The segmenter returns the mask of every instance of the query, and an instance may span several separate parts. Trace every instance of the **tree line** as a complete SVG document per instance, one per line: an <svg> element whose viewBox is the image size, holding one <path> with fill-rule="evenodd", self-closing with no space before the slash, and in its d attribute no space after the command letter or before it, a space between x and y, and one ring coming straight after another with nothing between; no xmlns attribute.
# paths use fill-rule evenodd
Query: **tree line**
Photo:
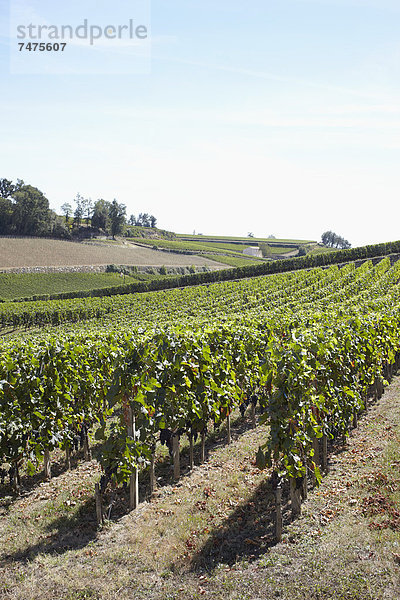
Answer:
<svg viewBox="0 0 400 600"><path fill-rule="evenodd" d="M74 200L75 206L74 210L70 203L64 203L61 207L67 228L81 227L82 222L86 222L86 227L90 226L114 237L122 232L127 224L131 226L155 227L157 221L155 217L146 213L140 213L137 218L132 214L127 222L126 215L126 206L118 203L115 199L111 202L101 199L93 202L91 198L84 198L78 193Z"/></svg>
<svg viewBox="0 0 400 600"><path fill-rule="evenodd" d="M342 237L331 231L327 231L322 234L321 239L323 245L327 247L342 249L347 249L351 248L351 244L346 240Z"/></svg>
<svg viewBox="0 0 400 600"><path fill-rule="evenodd" d="M47 236L61 238L83 237L100 232L114 237L123 233L127 226L138 226L155 228L157 220L154 216L146 213L141 213L136 217L131 214L128 221L126 217L126 206L115 199L111 202L99 198L95 203L91 198L85 198L78 193L72 204L68 202L64 203L61 208L63 217L58 216L54 210L50 209L49 201L39 189L30 185L19 179L15 183L3 177L0 181L0 235L33 236Z"/></svg>

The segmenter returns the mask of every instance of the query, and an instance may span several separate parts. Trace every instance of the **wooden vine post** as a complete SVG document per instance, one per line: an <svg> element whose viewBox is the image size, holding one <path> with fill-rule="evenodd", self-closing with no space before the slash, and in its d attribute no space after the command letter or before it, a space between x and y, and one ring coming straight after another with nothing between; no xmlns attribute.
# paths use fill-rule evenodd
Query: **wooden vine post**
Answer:
<svg viewBox="0 0 400 600"><path fill-rule="evenodd" d="M205 441L206 435L204 430L202 430L201 435L201 451L200 462L203 463L205 462Z"/></svg>
<svg viewBox="0 0 400 600"><path fill-rule="evenodd" d="M283 526L282 513L282 492L280 484L278 483L275 490L275 538L277 543L281 542L282 538L282 530Z"/></svg>
<svg viewBox="0 0 400 600"><path fill-rule="evenodd" d="M68 443L65 448L65 454L66 466L67 470L70 470L71 468L71 449Z"/></svg>
<svg viewBox="0 0 400 600"><path fill-rule="evenodd" d="M304 502L307 498L308 494L308 482L307 471L308 473L307 459L304 451L301 452L302 460L302 461L305 467L305 473L304 475L301 479L301 486L299 486L300 498L300 503L302 499ZM300 482L300 479L297 481Z"/></svg>
<svg viewBox="0 0 400 600"><path fill-rule="evenodd" d="M129 505L131 510L137 508L139 501L139 495L138 474L138 470L136 466L130 478L130 483L129 487L130 493L130 500Z"/></svg>
<svg viewBox="0 0 400 600"><path fill-rule="evenodd" d="M102 500L102 495L100 489L100 484L96 482L95 487L95 494L96 512L96 516L98 525L100 525L104 523L103 507Z"/></svg>
<svg viewBox="0 0 400 600"><path fill-rule="evenodd" d="M88 431L86 427L85 428L83 446L84 460L89 462L92 458L91 451L89 443Z"/></svg>
<svg viewBox="0 0 400 600"><path fill-rule="evenodd" d="M191 430L188 435L189 439L189 466L190 470L193 470L194 464L194 445L193 434Z"/></svg>
<svg viewBox="0 0 400 600"><path fill-rule="evenodd" d="M129 485L129 505L131 510L137 508L139 501L139 488L138 473L138 469L136 466L130 476ZM135 418L131 406L129 406L128 413L128 426L127 428L128 436L135 438Z"/></svg>
<svg viewBox="0 0 400 600"><path fill-rule="evenodd" d="M153 495L156 487L155 466L156 443L154 443L151 449L151 456L149 469L150 491L150 495Z"/></svg>
<svg viewBox="0 0 400 600"><path fill-rule="evenodd" d="M324 433L322 437L322 455L321 466L324 473L328 473L328 450L327 446L328 438L326 433Z"/></svg>
<svg viewBox="0 0 400 600"><path fill-rule="evenodd" d="M51 478L51 468L50 451L46 448L44 451L44 476L46 480L50 480Z"/></svg>
<svg viewBox="0 0 400 600"><path fill-rule="evenodd" d="M173 461L173 465L174 481L178 481L180 478L180 463L179 440L179 435L176 433L174 433L172 439L172 445L173 443L172 449L173 457L172 455Z"/></svg>
<svg viewBox="0 0 400 600"><path fill-rule="evenodd" d="M316 466L320 466L320 460L319 443L319 439L315 436L313 439L313 452L314 450L313 460ZM314 471L313 470L312 477L312 483L314 487L316 484L316 479Z"/></svg>
<svg viewBox="0 0 400 600"><path fill-rule="evenodd" d="M15 493L18 494L20 493L21 482L20 479L19 468L18 463L15 463L13 471L12 484L12 488Z"/></svg>
<svg viewBox="0 0 400 600"><path fill-rule="evenodd" d="M231 417L230 412L228 412L227 417L227 443L230 444L231 444L232 439L231 434ZM228 411L230 411L230 408L228 408Z"/></svg>

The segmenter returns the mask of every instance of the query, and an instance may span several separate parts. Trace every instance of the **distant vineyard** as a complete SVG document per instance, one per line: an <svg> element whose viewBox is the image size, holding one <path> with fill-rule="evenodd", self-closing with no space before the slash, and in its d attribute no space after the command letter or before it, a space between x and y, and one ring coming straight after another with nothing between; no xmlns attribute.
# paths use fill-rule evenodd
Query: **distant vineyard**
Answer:
<svg viewBox="0 0 400 600"><path fill-rule="evenodd" d="M156 278L149 281L137 281L94 289L81 289L81 291L69 291L57 293L53 290L45 294L37 294L34 300L55 300L71 298L103 297L123 294L140 293L151 291L208 284L220 281L229 281L270 274L284 273L297 270L344 263L356 260L360 261L370 259L378 260L383 257L390 255L393 263L400 254L400 241L388 243L337 251L331 251L327 254L315 254L311 252L304 256L275 261L258 261L258 264L252 264L252 260L228 256L221 256L221 261L231 264L237 268L214 269L210 271L209 267L203 267L203 272ZM211 255L203 254L204 259ZM192 265L189 270L194 271Z"/></svg>
<svg viewBox="0 0 400 600"><path fill-rule="evenodd" d="M0 273L0 299L5 300L13 300L40 295L70 292L78 293L83 291L122 285L124 283L119 274L115 273L76 273Z"/></svg>

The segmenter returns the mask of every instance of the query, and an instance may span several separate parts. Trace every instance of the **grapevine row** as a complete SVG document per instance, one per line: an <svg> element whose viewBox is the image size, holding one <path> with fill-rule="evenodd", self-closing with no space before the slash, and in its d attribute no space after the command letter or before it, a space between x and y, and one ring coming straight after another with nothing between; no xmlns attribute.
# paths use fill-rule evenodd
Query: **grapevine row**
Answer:
<svg viewBox="0 0 400 600"><path fill-rule="evenodd" d="M59 447L69 451L78 435L96 425L96 437L104 443L101 462L105 475L118 483L127 482L135 470L152 464L155 446L161 434L183 435L204 434L210 421L221 422L234 408L246 405L250 398L257 397L263 412L261 421L269 426L269 435L256 457L260 467L270 466L277 472L294 480L303 478L310 469L318 481L320 474L315 457L315 441L335 432L346 435L353 419L364 407L369 388L382 380L383 368L396 363L400 346L399 267L384 261L375 267L368 263L357 269L352 266L342 269L336 267L288 277L282 276L245 288L242 281L229 298L230 309L225 305L225 319L220 319L220 306L207 326L202 318L189 326L184 318L179 325L133 333L129 330L107 333L60 335L23 344L11 343L4 346L0 359L0 463L9 463L16 477L24 462L32 473L48 452ZM221 290L202 290L212 302L223 297ZM239 319L235 312L242 301L250 304L249 311ZM259 310L268 288L268 311ZM235 289L233 284L223 284L225 291ZM298 312L291 310L291 303L296 303Z"/></svg>

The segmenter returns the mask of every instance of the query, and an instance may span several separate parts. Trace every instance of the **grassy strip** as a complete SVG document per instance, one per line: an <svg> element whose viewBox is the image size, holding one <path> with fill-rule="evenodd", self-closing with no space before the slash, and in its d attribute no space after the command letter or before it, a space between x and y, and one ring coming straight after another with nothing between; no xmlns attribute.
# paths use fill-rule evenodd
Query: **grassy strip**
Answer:
<svg viewBox="0 0 400 600"><path fill-rule="evenodd" d="M164 275L160 274L157 268L148 268L147 272L137 272L125 267L111 266L115 267L115 272L97 273L87 273L83 272L67 273L0 273L0 297L5 301L16 301L37 299L37 297L54 296L66 294L70 297L79 297L83 291L90 296L93 290L118 289L130 283L142 283L176 277L176 270L166 269ZM189 272L189 268L180 268L184 272Z"/></svg>
<svg viewBox="0 0 400 600"><path fill-rule="evenodd" d="M214 261L234 267L243 267L251 265L258 264L262 259L255 257L244 258L240 257L232 256L227 256L221 255L204 253L202 256Z"/></svg>
<svg viewBox="0 0 400 600"><path fill-rule="evenodd" d="M37 295L70 292L76 292L121 285L124 281L118 273L82 273L76 272L74 273L0 273L0 297L6 300L13 300Z"/></svg>
<svg viewBox="0 0 400 600"><path fill-rule="evenodd" d="M150 246L154 249L162 248L163 249L167 249L176 252L197 252L201 253L213 250L216 252L223 252L224 254L241 255L242 251L240 246L232 248L222 248L217 244L187 241L180 241L156 240L148 238L150 239L140 239L139 244L145 244L146 246Z"/></svg>

